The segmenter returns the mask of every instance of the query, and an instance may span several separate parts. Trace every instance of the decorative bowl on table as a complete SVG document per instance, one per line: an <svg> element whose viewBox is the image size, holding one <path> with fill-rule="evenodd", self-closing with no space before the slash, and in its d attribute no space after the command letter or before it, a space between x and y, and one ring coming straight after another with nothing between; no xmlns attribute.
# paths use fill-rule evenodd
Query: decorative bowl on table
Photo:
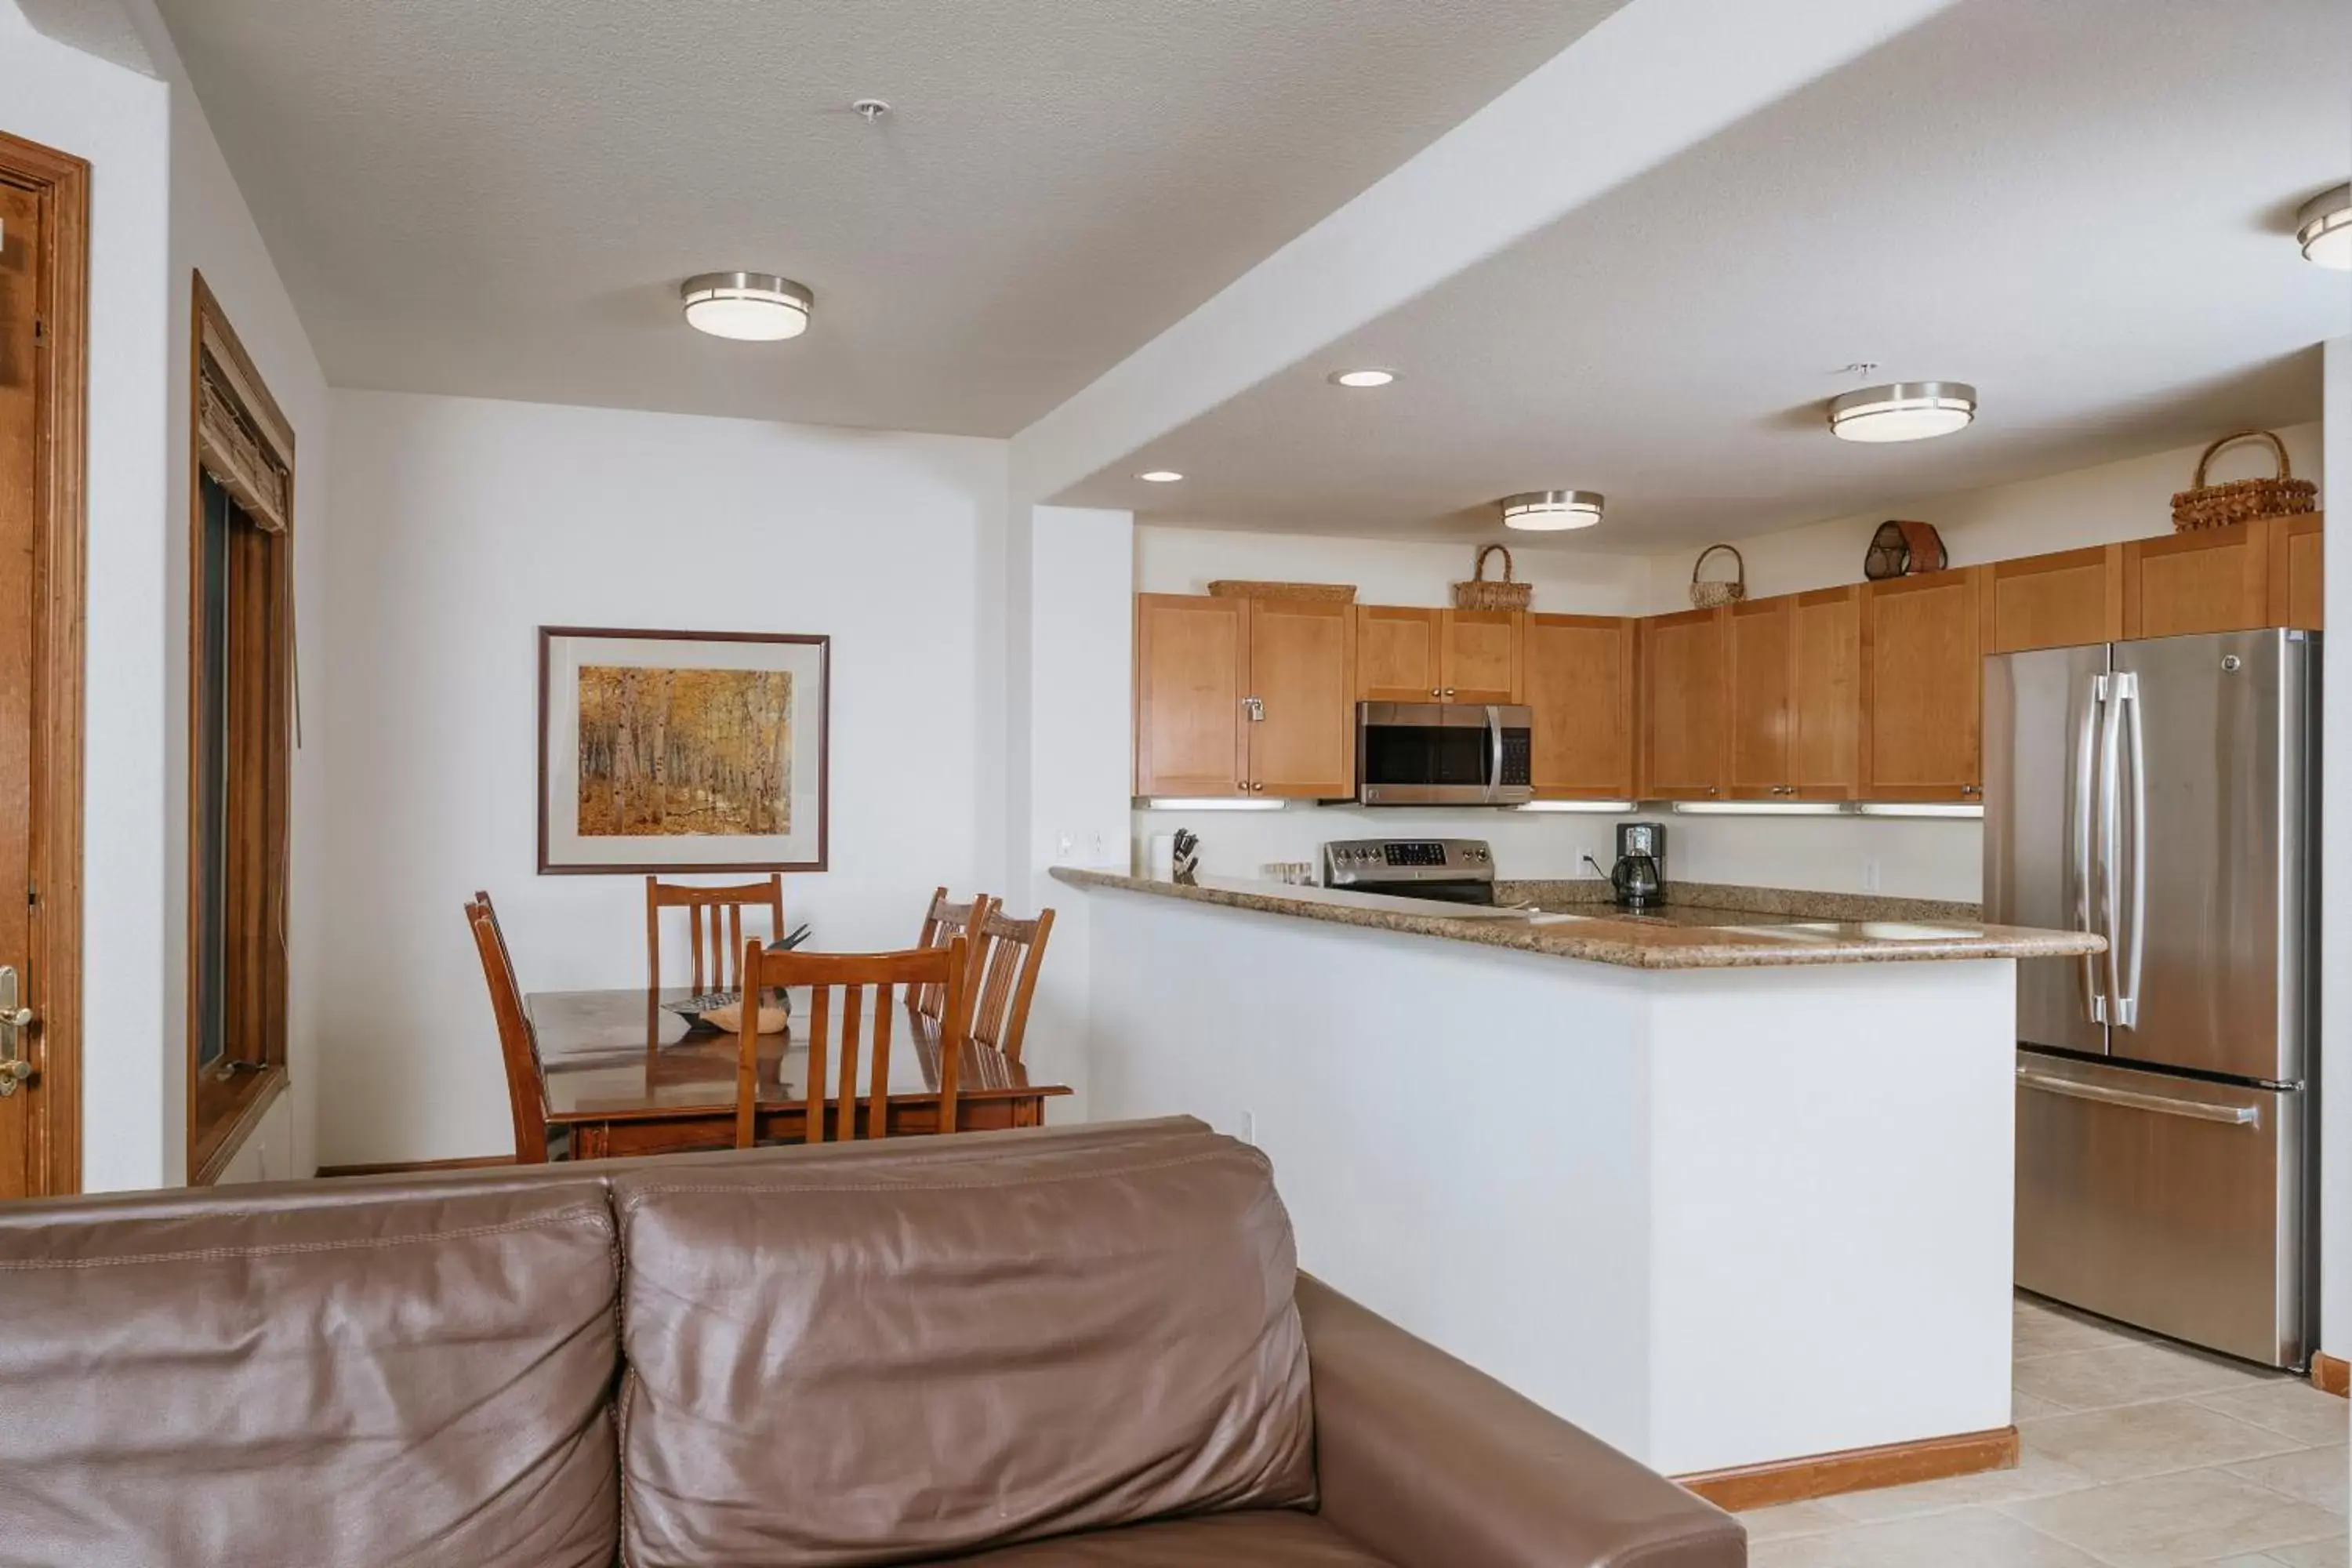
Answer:
<svg viewBox="0 0 2352 1568"><path fill-rule="evenodd" d="M740 1026L741 993L735 989L699 994L663 1004L664 1008L684 1018L689 1033L738 1033ZM757 1030L761 1034L781 1034L786 1030L791 1009L789 993L774 990L761 1003Z"/></svg>

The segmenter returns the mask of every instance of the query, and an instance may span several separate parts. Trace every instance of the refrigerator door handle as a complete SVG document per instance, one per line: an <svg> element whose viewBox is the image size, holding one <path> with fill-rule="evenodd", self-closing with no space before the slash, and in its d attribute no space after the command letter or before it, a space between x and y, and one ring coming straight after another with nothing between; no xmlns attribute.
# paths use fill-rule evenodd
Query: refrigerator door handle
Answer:
<svg viewBox="0 0 2352 1568"><path fill-rule="evenodd" d="M2118 727L2128 731L2131 826L2128 954L2122 966L2126 983L2115 993L2113 1009L2117 1026L2135 1027L2144 958L2147 872L2147 788L2143 708L2136 672L2126 671L2115 676Z"/></svg>
<svg viewBox="0 0 2352 1568"><path fill-rule="evenodd" d="M2084 717L2076 738L2074 764L2070 781L2071 829L2074 837L2074 925L2076 930L2092 932L2094 841L2099 818L2095 805L2095 774L2098 725L2105 697L2107 676L2096 674L2088 677ZM2107 994L2100 984L2098 955L2087 952L2080 959L2080 975L2085 1013L2090 1022L2105 1024L2107 1015Z"/></svg>
<svg viewBox="0 0 2352 1568"><path fill-rule="evenodd" d="M2122 851L2120 816L2121 712L2119 688L2125 677L2119 673L2104 678L2098 771L2099 791L2097 840L2098 848L2096 932L2108 942L2105 956L2105 993L2112 1005L2123 993L2119 871ZM2120 1023L2119 1008L2110 1005L2108 1022Z"/></svg>
<svg viewBox="0 0 2352 1568"><path fill-rule="evenodd" d="M2260 1113L2258 1107L2215 1104L2139 1092L2055 1076L2021 1066L2015 1071L2020 1087L2067 1097L2158 1113L2235 1125L2259 1126Z"/></svg>

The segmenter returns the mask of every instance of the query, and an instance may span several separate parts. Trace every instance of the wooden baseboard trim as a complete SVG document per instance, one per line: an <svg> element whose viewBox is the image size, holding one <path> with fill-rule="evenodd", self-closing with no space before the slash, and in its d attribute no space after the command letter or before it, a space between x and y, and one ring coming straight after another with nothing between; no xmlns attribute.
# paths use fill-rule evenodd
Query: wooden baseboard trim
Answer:
<svg viewBox="0 0 2352 1568"><path fill-rule="evenodd" d="M2341 1397L2352 1397L2352 1362L2325 1353L2314 1353L2310 1371L2311 1382L2322 1391Z"/></svg>
<svg viewBox="0 0 2352 1568"><path fill-rule="evenodd" d="M1811 1456L1674 1478L1682 1486L1719 1507L1735 1512L1843 1493L1889 1487L2013 1467L2019 1458L2019 1436L2015 1426L2000 1428Z"/></svg>
<svg viewBox="0 0 2352 1568"><path fill-rule="evenodd" d="M456 1158L428 1161L367 1163L320 1167L316 1173L320 1178L409 1173L455 1170L493 1168L514 1164L511 1155Z"/></svg>

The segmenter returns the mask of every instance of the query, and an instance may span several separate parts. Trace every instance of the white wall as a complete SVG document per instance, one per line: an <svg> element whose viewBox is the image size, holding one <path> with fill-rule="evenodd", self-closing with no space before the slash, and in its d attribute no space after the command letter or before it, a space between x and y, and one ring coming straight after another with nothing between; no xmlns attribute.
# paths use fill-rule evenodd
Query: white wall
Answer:
<svg viewBox="0 0 2352 1568"><path fill-rule="evenodd" d="M2340 672L2324 685L2324 729L2336 739L2324 756L2321 882L2321 1054L2329 1082L2322 1097L2322 1348L2341 1359L2352 1359L2352 679ZM2327 472L2352 477L2352 336L2326 343L2324 444ZM2352 554L2342 516L2331 516L2326 526L2325 617L2330 626L2352 628ZM2335 497L2323 478L2322 506L2342 500L2352 514L2352 484L2345 497Z"/></svg>
<svg viewBox="0 0 2352 1568"><path fill-rule="evenodd" d="M1472 577L1477 545L1285 534L1145 525L1135 529L1135 592L1202 595L1215 578L1353 584L1360 604L1441 606L1452 604L1451 584ZM1565 551L1506 540L1517 580L1534 584L1533 606L1537 611L1567 614L1636 615L1647 610L1649 563L1645 556ZM1488 576L1500 577L1504 563L1497 556L1489 561Z"/></svg>
<svg viewBox="0 0 2352 1568"><path fill-rule="evenodd" d="M171 1154L179 1122L163 1042L168 1009L164 873L170 795L162 757L169 697L165 661L175 609L184 628L184 600L173 602L167 583L167 416L172 317L167 294L170 109L165 84L60 45L34 32L10 0L0 0L0 129L89 160L91 165L85 781L83 1184L89 1191L163 1185L180 1177Z"/></svg>
<svg viewBox="0 0 2352 1568"><path fill-rule="evenodd" d="M536 875L536 628L542 624L827 633L832 637L830 873L788 878L787 918L812 921L823 947L904 946L935 885L971 886L979 863L980 738L1003 723L979 698L982 545L1003 521L1003 443L475 400L339 391L332 395L336 547L330 558L326 633L333 707L311 717L335 759L325 826L324 1054L319 1158L329 1164L502 1153L511 1138L492 1020L459 906L476 887L493 891L526 990L634 984L645 963L641 878Z"/></svg>

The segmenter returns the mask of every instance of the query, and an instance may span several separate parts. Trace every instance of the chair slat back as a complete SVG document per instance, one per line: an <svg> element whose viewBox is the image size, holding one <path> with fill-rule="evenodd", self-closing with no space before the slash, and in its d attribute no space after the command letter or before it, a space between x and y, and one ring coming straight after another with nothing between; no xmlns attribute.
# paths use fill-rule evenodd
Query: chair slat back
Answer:
<svg viewBox="0 0 2352 1568"><path fill-rule="evenodd" d="M744 948L743 911L765 908L770 920L769 942L782 941L785 933L781 873L762 882L722 887L694 887L663 883L654 877L646 877L646 919L649 989L661 987L661 910L683 907L687 915L692 990L697 994L739 988L740 965L731 976L729 970Z"/></svg>
<svg viewBox="0 0 2352 1568"><path fill-rule="evenodd" d="M986 893L977 894L966 903L950 902L946 886L938 887L927 909L917 946L920 950L945 946L957 937L965 940L973 962L979 958L980 928L998 902ZM923 986L910 994L909 1005L917 1014L936 1022L942 1018L946 996L937 986Z"/></svg>
<svg viewBox="0 0 2352 1568"><path fill-rule="evenodd" d="M465 907L491 1000L509 1089L516 1160L520 1163L548 1163L548 1131L536 1037L524 1005L509 950L487 891L478 893Z"/></svg>
<svg viewBox="0 0 2352 1568"><path fill-rule="evenodd" d="M1026 921L1008 918L999 906L989 910L980 925L981 945L973 967L980 978L969 1031L973 1041L997 1048L1011 1063L1020 1063L1026 1023L1055 916L1051 908Z"/></svg>
<svg viewBox="0 0 2352 1568"><path fill-rule="evenodd" d="M889 1136L889 1070L894 1021L903 1002L921 987L938 986L945 1001L940 1025L936 1129L942 1133L955 1131L962 1047L968 1032L970 960L965 940L956 935L943 946L874 954L815 954L766 950L755 942L747 943L741 959L745 994L784 986L808 986L811 1001L805 1027L807 1057L803 1099L808 1142ZM739 1041L737 1146L751 1147L756 1140L758 1063L756 1009L747 1005ZM857 1086L861 1056L866 1066L867 1088L861 1100Z"/></svg>

